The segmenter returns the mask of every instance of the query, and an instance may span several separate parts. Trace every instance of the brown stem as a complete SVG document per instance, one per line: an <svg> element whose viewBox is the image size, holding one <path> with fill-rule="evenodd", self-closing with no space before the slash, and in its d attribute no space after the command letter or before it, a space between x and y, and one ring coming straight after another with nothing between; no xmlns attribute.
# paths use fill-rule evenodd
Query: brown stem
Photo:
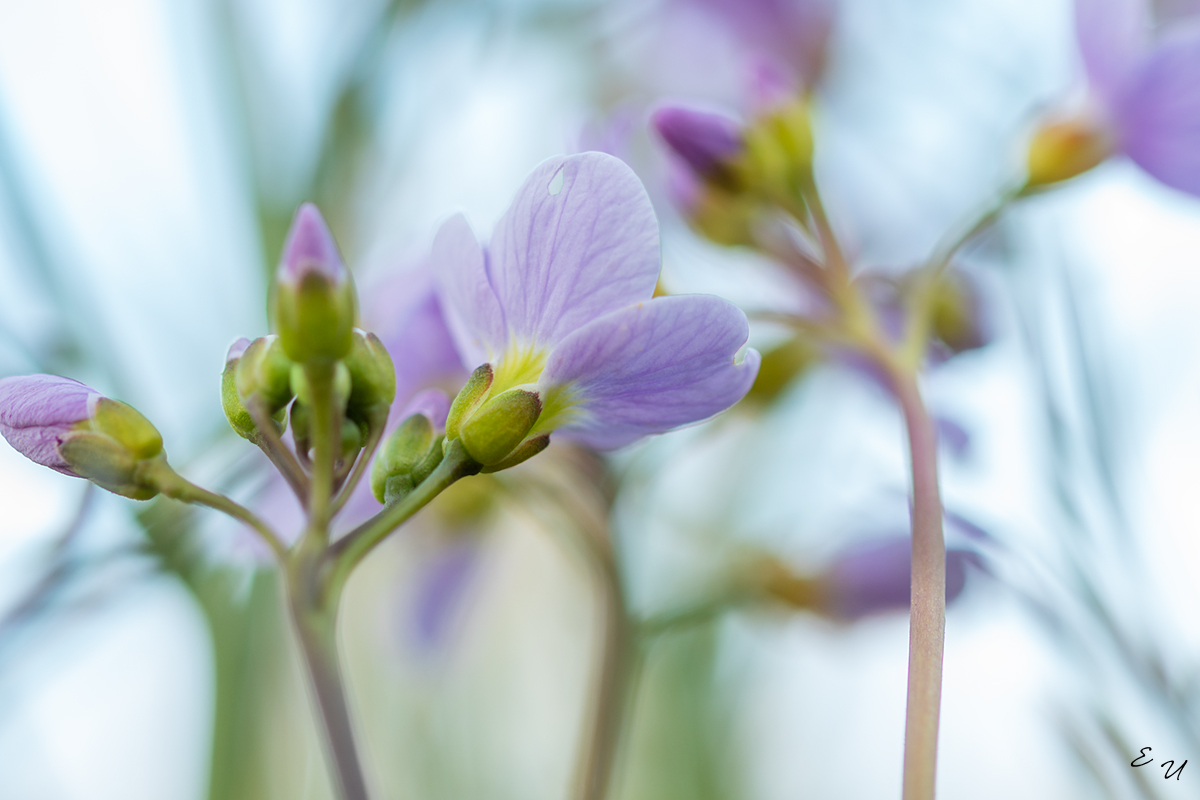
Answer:
<svg viewBox="0 0 1200 800"><path fill-rule="evenodd" d="M935 794L936 768L941 695L945 618L945 547L942 529L942 509L938 485L935 431L921 398L915 374L896 371L893 376L897 397L905 420L911 456L912 484L912 567L909 656L904 758L903 800L932 800Z"/></svg>

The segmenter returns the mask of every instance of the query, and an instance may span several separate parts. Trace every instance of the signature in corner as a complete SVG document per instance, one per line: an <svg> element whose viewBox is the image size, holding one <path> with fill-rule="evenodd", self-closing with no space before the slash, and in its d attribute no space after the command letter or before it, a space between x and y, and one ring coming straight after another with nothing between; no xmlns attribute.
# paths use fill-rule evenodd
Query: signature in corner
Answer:
<svg viewBox="0 0 1200 800"><path fill-rule="evenodd" d="M1164 767L1164 779L1169 779L1173 776L1178 781L1184 767L1188 763L1186 759L1171 771L1175 764L1174 759L1162 762L1159 766ZM1131 767L1141 767L1150 765L1154 763L1154 759L1148 756L1147 752L1152 750L1152 747L1145 747L1140 749L1140 755L1134 758L1131 763Z"/></svg>

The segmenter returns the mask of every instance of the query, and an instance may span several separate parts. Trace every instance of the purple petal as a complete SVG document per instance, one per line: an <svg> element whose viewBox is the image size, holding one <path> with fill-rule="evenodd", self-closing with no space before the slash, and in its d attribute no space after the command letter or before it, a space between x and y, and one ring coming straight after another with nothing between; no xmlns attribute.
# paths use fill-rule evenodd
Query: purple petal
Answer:
<svg viewBox="0 0 1200 800"><path fill-rule="evenodd" d="M549 159L535 169L497 225L489 251L488 270L510 334L525 344L551 348L566 336L602 315L652 297L659 269L660 257L657 221L647 193L631 169L620 160L605 154L595 152Z"/></svg>
<svg viewBox="0 0 1200 800"><path fill-rule="evenodd" d="M1115 102L1125 91L1148 47L1151 18L1147 0L1075 0L1075 20L1076 34L1087 74L1092 87L1109 103Z"/></svg>
<svg viewBox="0 0 1200 800"><path fill-rule="evenodd" d="M715 17L761 60L770 59L780 67L786 66L803 84L811 85L819 75L824 61L826 46L832 26L835 8L834 0L689 0L693 4L704 9Z"/></svg>
<svg viewBox="0 0 1200 800"><path fill-rule="evenodd" d="M240 337L231 344L227 351L226 358L226 364L239 358L245 353L252 341L245 337Z"/></svg>
<svg viewBox="0 0 1200 800"><path fill-rule="evenodd" d="M297 286L306 274L318 273L332 283L340 283L348 277L348 273L331 233L322 215L313 203L303 203L297 211L286 239L277 275L277 280Z"/></svg>
<svg viewBox="0 0 1200 800"><path fill-rule="evenodd" d="M1145 170L1164 184L1200 197L1200 24L1190 23L1180 27L1157 46L1142 68L1118 110L1122 149Z"/></svg>
<svg viewBox="0 0 1200 800"><path fill-rule="evenodd" d="M759 366L759 354L751 348L740 365L733 359L749 337L746 316L729 302L712 296L686 295L654 299L610 314L575 332L551 352L540 382L544 390L557 384L569 384L579 406L572 410L560 429L573 438L600 449L614 449L646 436L704 420L738 402L751 387Z"/></svg>
<svg viewBox="0 0 1200 800"><path fill-rule="evenodd" d="M449 328L461 355L473 366L495 359L503 353L508 340L504 311L489 279L482 247L463 215L458 213L444 223L435 237L431 258L438 292Z"/></svg>
<svg viewBox="0 0 1200 800"><path fill-rule="evenodd" d="M463 541L445 547L433 556L417 583L413 599L412 631L414 642L419 651L426 653L436 649L445 642L449 630L464 601L480 556L478 545L472 541Z"/></svg>
<svg viewBox="0 0 1200 800"><path fill-rule="evenodd" d="M823 576L827 606L832 615L845 620L853 620L872 614L909 608L911 592L911 540L907 537L899 537L856 545L843 552ZM946 603L952 603L965 588L967 563L976 563L976 554L967 550L951 548L946 551Z"/></svg>
<svg viewBox="0 0 1200 800"><path fill-rule="evenodd" d="M664 106L655 111L651 118L652 125L667 144L693 171L702 176L710 175L721 169L723 163L739 154L744 146L741 123L725 115L681 106Z"/></svg>
<svg viewBox="0 0 1200 800"><path fill-rule="evenodd" d="M62 437L75 426L89 418L92 405L102 395L78 381L57 376L39 374L11 377L0 380L0 434L19 452L35 462L68 475L76 476L58 452L58 445Z"/></svg>
<svg viewBox="0 0 1200 800"><path fill-rule="evenodd" d="M414 414L422 414L428 418L437 430L444 431L451 400L444 391L435 388L422 391L414 396L397 419L401 421Z"/></svg>

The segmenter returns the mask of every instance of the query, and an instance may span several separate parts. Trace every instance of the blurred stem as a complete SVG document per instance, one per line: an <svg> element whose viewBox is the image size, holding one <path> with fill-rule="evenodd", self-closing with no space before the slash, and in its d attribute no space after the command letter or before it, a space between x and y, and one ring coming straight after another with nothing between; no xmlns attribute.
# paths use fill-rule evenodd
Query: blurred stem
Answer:
<svg viewBox="0 0 1200 800"><path fill-rule="evenodd" d="M915 373L893 370L893 379L898 400L905 420L911 456L912 486L912 559L909 660L905 735L903 800L933 800L935 789L945 623L945 547L942 528L942 509L938 486L935 431L921 397Z"/></svg>
<svg viewBox="0 0 1200 800"><path fill-rule="evenodd" d="M593 543L585 549L590 555L596 576L603 620L603 636L597 680L591 711L592 727L581 751L579 798L583 800L604 800L607 796L613 773L619 741L628 704L628 690L631 673L631 647L633 632L613 554Z"/></svg>
<svg viewBox="0 0 1200 800"><path fill-rule="evenodd" d="M165 496L182 502L206 506L226 514L245 523L253 529L268 546L280 563L286 558L287 550L275 533L262 519L241 505L222 495L211 492L189 482L173 470L163 457L143 462L141 478Z"/></svg>
<svg viewBox="0 0 1200 800"><path fill-rule="evenodd" d="M365 780L355 745L353 730L337 653L336 620L341 592L336 589L329 591L328 582L321 580L322 548L306 547L302 544L288 566L287 579L289 606L310 679L310 684L323 725L326 746L334 768L337 796L342 800L369 800Z"/></svg>

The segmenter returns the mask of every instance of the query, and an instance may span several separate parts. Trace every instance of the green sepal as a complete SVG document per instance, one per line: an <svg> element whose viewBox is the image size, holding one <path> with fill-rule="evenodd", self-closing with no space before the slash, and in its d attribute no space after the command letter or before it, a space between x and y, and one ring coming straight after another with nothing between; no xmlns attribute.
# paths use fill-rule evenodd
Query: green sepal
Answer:
<svg viewBox="0 0 1200 800"><path fill-rule="evenodd" d="M274 416L291 401L294 395L290 379L292 366L277 337L272 335L254 340L237 361L236 374L237 393L242 403L257 401L264 405L269 415Z"/></svg>
<svg viewBox="0 0 1200 800"><path fill-rule="evenodd" d="M101 396L95 403L90 420L92 429L105 435L127 451L134 460L152 458L162 453L163 443L160 433L143 415L127 404Z"/></svg>
<svg viewBox="0 0 1200 800"><path fill-rule="evenodd" d="M459 438L468 454L481 465L488 466L496 465L506 460L523 441L537 421L542 409L542 403L537 393L522 389L513 389L502 393L486 402L462 424Z"/></svg>
<svg viewBox="0 0 1200 800"><path fill-rule="evenodd" d="M357 419L365 419L369 410L376 406L390 406L395 399L396 389L396 377L393 361L377 335L355 329L352 348L345 361L351 384L347 405L347 413Z"/></svg>
<svg viewBox="0 0 1200 800"><path fill-rule="evenodd" d="M222 407L227 420L234 431L243 438L253 440L257 432L257 427L252 417L238 395L236 378L239 359L232 359L226 363L222 373L221 384L221 395Z"/></svg>
<svg viewBox="0 0 1200 800"><path fill-rule="evenodd" d="M298 286L275 284L271 305L275 329L289 358L298 363L328 362L345 358L351 351L357 312L357 296L352 279L347 275L344 280L333 282L318 272L309 271L301 280Z"/></svg>
<svg viewBox="0 0 1200 800"><path fill-rule="evenodd" d="M422 414L413 414L404 420L386 441L372 465L371 484L374 495L381 502L386 502L386 488L390 480L400 475L407 477L413 486L419 485L436 467L442 457L442 441L437 435L429 418Z"/></svg>
<svg viewBox="0 0 1200 800"><path fill-rule="evenodd" d="M453 401L449 410L446 425L446 438L452 440L459 437L461 426L482 404L486 398L494 379L493 369L490 363L485 363L475 370Z"/></svg>
<svg viewBox="0 0 1200 800"><path fill-rule="evenodd" d="M156 489L141 484L137 478L140 461L125 445L103 433L85 430L71 433L65 436L59 446L59 452L75 473L109 491L132 499L147 500L158 494Z"/></svg>
<svg viewBox="0 0 1200 800"><path fill-rule="evenodd" d="M485 474L496 472L513 467L531 458L546 449L550 442L550 434L545 434L526 440L515 449L510 456L497 464L485 467L480 471Z"/></svg>

